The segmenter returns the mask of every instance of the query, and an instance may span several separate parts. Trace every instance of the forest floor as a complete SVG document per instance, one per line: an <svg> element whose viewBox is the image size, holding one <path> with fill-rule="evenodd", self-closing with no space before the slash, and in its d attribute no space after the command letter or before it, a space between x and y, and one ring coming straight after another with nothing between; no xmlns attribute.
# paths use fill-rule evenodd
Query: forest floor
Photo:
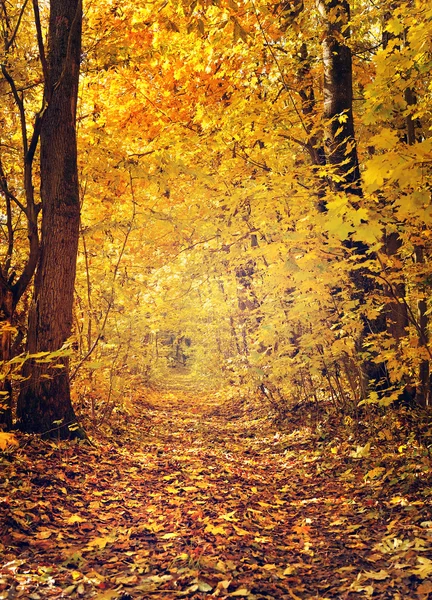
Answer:
<svg viewBox="0 0 432 600"><path fill-rule="evenodd" d="M426 600L432 596L432 528L430 459L413 437L402 445L397 434L404 423L384 423L371 443L325 431L302 424L302 420L280 428L269 418L240 401L221 403L216 396L167 391L145 395L135 415L123 416L109 438L95 438L95 446L43 441L33 436L20 436L21 447L0 454L0 600L13 599L78 598L104 600L203 598L285 599L289 600L379 598Z"/></svg>

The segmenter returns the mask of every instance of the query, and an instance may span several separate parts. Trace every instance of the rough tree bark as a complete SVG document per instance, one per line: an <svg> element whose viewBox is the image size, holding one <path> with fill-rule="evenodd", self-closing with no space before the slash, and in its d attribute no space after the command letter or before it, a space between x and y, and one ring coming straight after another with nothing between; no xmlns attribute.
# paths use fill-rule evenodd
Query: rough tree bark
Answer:
<svg viewBox="0 0 432 600"><path fill-rule="evenodd" d="M41 131L41 156L40 161L42 212L41 241L40 257L35 278L35 289L29 320L27 347L28 353L51 352L60 350L71 334L74 287L79 231L80 209L77 164L76 115L81 50L82 0L51 0L50 8L47 57L41 56L45 77L45 93L46 109L43 116ZM19 426L23 431L55 435L65 438L82 433L73 427L77 420L71 403L67 357L60 357L54 363L38 363L33 360L26 363L23 374L27 379L23 384L18 401L17 414Z"/></svg>
<svg viewBox="0 0 432 600"><path fill-rule="evenodd" d="M324 34L322 44L324 72L324 115L326 130L326 153L327 163L333 167L333 171L330 175L331 186L334 191L343 191L358 196L362 195L361 182L354 128L353 107L353 91L352 58L351 50L349 46L350 30L349 26L350 16L350 6L346 0L319 0L319 11L324 19Z"/></svg>
<svg viewBox="0 0 432 600"><path fill-rule="evenodd" d="M323 18L324 32L322 44L324 75L323 91L324 95L325 146L326 162L331 167L328 177L330 188L335 192L343 192L349 195L351 205L356 209L363 194L355 134L353 110L353 77L352 54L350 46L350 4L348 0L319 0L318 7ZM362 360L362 372L360 380L360 394L362 398L366 397L371 387L382 391L386 385L387 370L384 363L377 363L373 360ZM355 296L361 305L365 304L369 295L376 291L377 286L368 268L353 270L351 277L356 289ZM357 343L359 352L364 352L366 339L370 332L377 333L386 329L385 319L377 318L372 322L364 317L364 330ZM348 240L344 243L356 256L359 264L372 257L366 244Z"/></svg>

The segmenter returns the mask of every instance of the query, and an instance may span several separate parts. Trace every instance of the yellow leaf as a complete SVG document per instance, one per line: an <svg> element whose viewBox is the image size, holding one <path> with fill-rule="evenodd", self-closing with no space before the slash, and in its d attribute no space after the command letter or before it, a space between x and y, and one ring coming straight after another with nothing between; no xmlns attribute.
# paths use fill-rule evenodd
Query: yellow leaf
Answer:
<svg viewBox="0 0 432 600"><path fill-rule="evenodd" d="M235 525L233 525L234 529L238 535L242 536L245 535L249 535L250 533L250 532L246 530Z"/></svg>
<svg viewBox="0 0 432 600"><path fill-rule="evenodd" d="M206 525L205 531L213 534L214 535L219 535L217 534L225 535L226 533L226 529L222 526L221 525L215 526L210 523Z"/></svg>
<svg viewBox="0 0 432 600"><path fill-rule="evenodd" d="M171 539L177 537L177 533L173 532L168 532L170 533L167 533L162 536L161 535L161 539Z"/></svg>
<svg viewBox="0 0 432 600"><path fill-rule="evenodd" d="M136 575L131 575L127 576L123 576L117 577L115 579L116 584L133 585L137 583L138 581L138 576Z"/></svg>
<svg viewBox="0 0 432 600"><path fill-rule="evenodd" d="M382 570L376 572L370 571L365 571L364 573L365 577L371 579L380 581L386 579L390 576L388 572L383 569L380 569Z"/></svg>
<svg viewBox="0 0 432 600"><path fill-rule="evenodd" d="M206 489L211 485L208 482L204 481L197 481L195 485L199 488L202 489Z"/></svg>
<svg viewBox="0 0 432 600"><path fill-rule="evenodd" d="M144 528L152 532L156 533L163 530L164 529L164 525L153 521L143 525Z"/></svg>
<svg viewBox="0 0 432 600"><path fill-rule="evenodd" d="M219 581L217 585L217 589L222 590L227 590L230 584L231 584L231 580L221 580L223 581Z"/></svg>
<svg viewBox="0 0 432 600"><path fill-rule="evenodd" d="M251 593L250 592L247 588L240 588L235 591L229 594L229 596L247 596Z"/></svg>
<svg viewBox="0 0 432 600"><path fill-rule="evenodd" d="M383 128L380 133L370 138L369 145L374 147L377 149L388 150L394 148L399 142L400 144L398 132L393 129Z"/></svg>
<svg viewBox="0 0 432 600"><path fill-rule="evenodd" d="M187 553L182 553L175 557L175 560L180 560L184 561L189 559L189 554Z"/></svg>
<svg viewBox="0 0 432 600"><path fill-rule="evenodd" d="M111 537L107 536L100 536L102 537L97 537L90 541L88 544L87 548L89 549L96 548L96 547L101 550L102 550L106 547L108 543L112 542L113 540Z"/></svg>
<svg viewBox="0 0 432 600"><path fill-rule="evenodd" d="M81 516L77 515L72 515L67 519L67 523L69 524L80 523L86 521Z"/></svg>
<svg viewBox="0 0 432 600"><path fill-rule="evenodd" d="M53 533L53 531L49 530L44 530L37 532L36 537L38 539L45 540L43 539L48 539Z"/></svg>
<svg viewBox="0 0 432 600"><path fill-rule="evenodd" d="M114 590L108 590L102 592L96 596L95 595L94 600L113 600L113 599L118 597L118 591Z"/></svg>
<svg viewBox="0 0 432 600"><path fill-rule="evenodd" d="M287 566L283 572L283 575L291 575L296 572L296 568L290 565L288 566Z"/></svg>
<svg viewBox="0 0 432 600"><path fill-rule="evenodd" d="M370 454L371 445L369 442L364 446L357 445L356 450L352 451L350 454L351 457L356 458L364 458L369 456Z"/></svg>
<svg viewBox="0 0 432 600"><path fill-rule="evenodd" d="M406 26L404 22L402 20L395 16L394 16L390 19L389 19L386 25L385 30L397 36L398 36L405 30Z"/></svg>
<svg viewBox="0 0 432 600"><path fill-rule="evenodd" d="M19 447L19 443L14 434L10 433L2 432L0 432L0 450L4 450L8 447L13 446Z"/></svg>
<svg viewBox="0 0 432 600"><path fill-rule="evenodd" d="M432 560L425 557L419 556L416 560L421 564L412 570L411 568L411 573L423 579L427 577L432 574Z"/></svg>
<svg viewBox="0 0 432 600"><path fill-rule="evenodd" d="M376 467L365 474L364 478L375 479L381 476L387 470L383 467Z"/></svg>
<svg viewBox="0 0 432 600"><path fill-rule="evenodd" d="M226 521L238 521L238 519L234 518L234 514L236 513L236 510L233 511L220 516L222 517L219 517L223 519Z"/></svg>

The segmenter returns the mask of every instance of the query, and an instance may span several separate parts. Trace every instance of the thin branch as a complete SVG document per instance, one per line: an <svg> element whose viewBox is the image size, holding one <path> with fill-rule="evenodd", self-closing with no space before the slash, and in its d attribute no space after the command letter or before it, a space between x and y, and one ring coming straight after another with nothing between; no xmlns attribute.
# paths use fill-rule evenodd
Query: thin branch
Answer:
<svg viewBox="0 0 432 600"><path fill-rule="evenodd" d="M25 159L26 164L30 165L32 164L39 139L42 125L42 120L44 112L44 108L41 112L36 115L32 136L28 150L26 154Z"/></svg>
<svg viewBox="0 0 432 600"><path fill-rule="evenodd" d="M127 157L128 159L134 157L141 158L151 154L155 153L155 150L151 150L141 153L136 153L128 154Z"/></svg>
<svg viewBox="0 0 432 600"><path fill-rule="evenodd" d="M22 98L19 94L14 81L12 77L8 71L5 64L1 64L1 69L2 73L9 85L18 108L20 115L20 119L21 129L23 144L23 150L24 158L27 153L28 149L28 143L26 127L26 121L24 103Z"/></svg>
<svg viewBox="0 0 432 600"><path fill-rule="evenodd" d="M247 154L243 148L237 145L235 141L233 149L235 156L237 156L247 163L249 163L267 172L272 172L272 169L266 165L258 162L254 160ZM224 141L225 145L231 150L231 149L228 143Z"/></svg>
<svg viewBox="0 0 432 600"><path fill-rule="evenodd" d="M0 158L0 185L3 192L8 199L12 201L26 214L26 207L16 198L14 194L11 193L8 187L6 175L4 171L3 165Z"/></svg>
<svg viewBox="0 0 432 600"><path fill-rule="evenodd" d="M15 39L19 29L24 12L28 2L28 0L25 0L20 12L15 29L10 39L11 40L6 41L5 44L5 51L8 52Z"/></svg>
<svg viewBox="0 0 432 600"><path fill-rule="evenodd" d="M188 246L183 248L177 253L171 257L174 259L184 252L186 252L191 250L197 246L208 243L209 242L213 240L218 238L220 236L217 234L215 235L210 237L206 239L197 241L198 242L193 243Z"/></svg>
<svg viewBox="0 0 432 600"><path fill-rule="evenodd" d="M309 135L308 130L293 98L290 88L285 80L282 68L271 44L264 29L257 9L254 1L252 0L252 5L259 28L263 36L266 45L267 45L281 77L281 81L288 95L293 106L294 110L297 115L304 130Z"/></svg>
<svg viewBox="0 0 432 600"><path fill-rule="evenodd" d="M6 202L7 232L7 248L4 267L4 275L7 276L9 272L11 266L13 250L14 246L14 231L12 221L12 212L11 199L8 193L8 186L7 182L0 159L0 172L1 184L2 188L5 192Z"/></svg>
<svg viewBox="0 0 432 600"><path fill-rule="evenodd" d="M46 58L45 50L43 41L41 24L39 7L38 0L33 0L33 7L37 37L37 40L40 58L41 65L45 83L45 90L51 91L49 83L49 73L48 64Z"/></svg>
<svg viewBox="0 0 432 600"><path fill-rule="evenodd" d="M277 134L281 137L288 140L293 142L299 145L308 152L310 157L312 161L315 166L319 166L319 163L317 159L317 154L315 149L312 144L308 142L304 142L298 139L293 136L285 134Z"/></svg>
<svg viewBox="0 0 432 600"><path fill-rule="evenodd" d="M131 191L133 209L133 213L126 232L125 236L114 271L111 287L111 294L101 327L100 328L97 336L94 342L88 351L75 368L72 374L70 375L69 380L72 381L83 364L91 355L97 346L104 332L106 324L114 302L114 286L120 265L122 259L130 236L135 219L136 213L136 206L135 195L133 185L133 181L131 173L129 172Z"/></svg>

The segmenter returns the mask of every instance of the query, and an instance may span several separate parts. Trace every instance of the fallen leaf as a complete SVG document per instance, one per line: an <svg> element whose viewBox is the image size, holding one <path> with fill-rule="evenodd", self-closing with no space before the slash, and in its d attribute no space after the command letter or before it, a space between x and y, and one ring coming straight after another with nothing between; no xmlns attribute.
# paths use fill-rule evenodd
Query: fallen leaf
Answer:
<svg viewBox="0 0 432 600"><path fill-rule="evenodd" d="M250 593L250 591L246 588L238 588L237 590L229 594L229 596L233 596L240 597L248 596Z"/></svg>

